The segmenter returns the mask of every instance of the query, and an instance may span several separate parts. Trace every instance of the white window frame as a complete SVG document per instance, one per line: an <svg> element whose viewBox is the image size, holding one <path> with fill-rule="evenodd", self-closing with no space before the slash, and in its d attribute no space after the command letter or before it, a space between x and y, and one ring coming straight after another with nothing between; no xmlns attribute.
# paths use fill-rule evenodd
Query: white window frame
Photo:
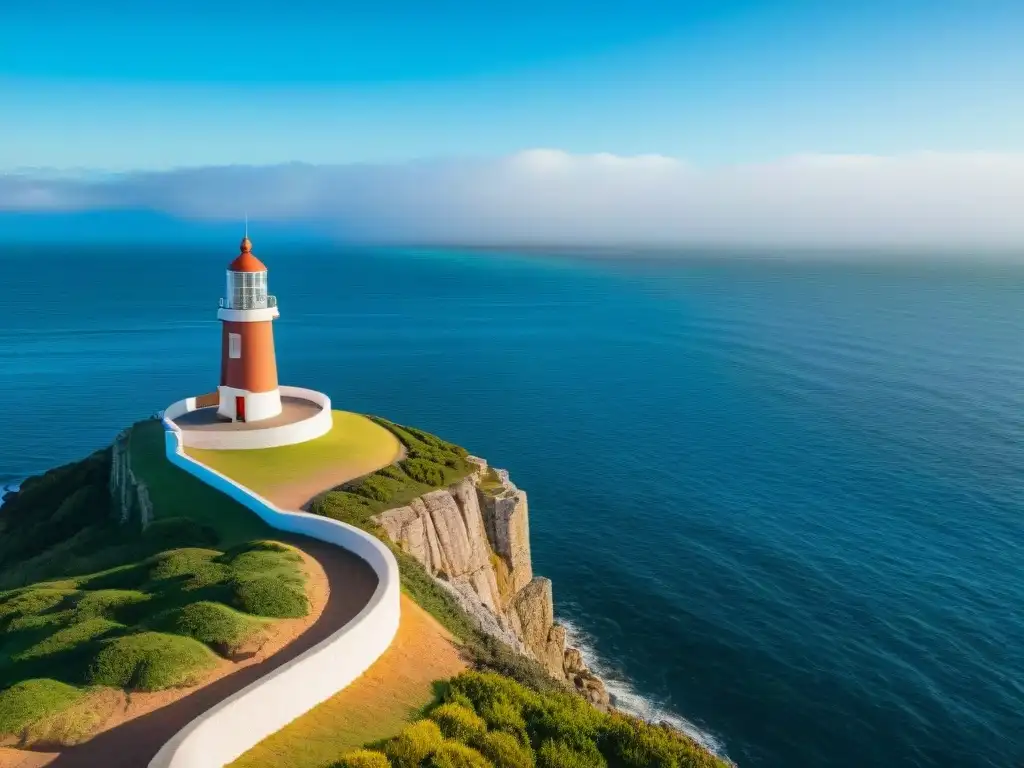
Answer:
<svg viewBox="0 0 1024 768"><path fill-rule="evenodd" d="M229 353L229 359L240 359L242 354L242 344L241 335L236 333L228 333Z"/></svg>

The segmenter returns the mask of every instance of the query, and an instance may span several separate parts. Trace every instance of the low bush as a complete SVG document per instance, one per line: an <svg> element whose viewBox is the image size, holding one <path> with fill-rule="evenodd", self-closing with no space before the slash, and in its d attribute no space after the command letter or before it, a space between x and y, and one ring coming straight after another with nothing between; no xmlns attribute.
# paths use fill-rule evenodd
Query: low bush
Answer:
<svg viewBox="0 0 1024 768"><path fill-rule="evenodd" d="M538 703L529 705L524 713L528 730L535 741L553 740L579 750L584 750L595 741L606 716L578 695L565 693L542 697Z"/></svg>
<svg viewBox="0 0 1024 768"><path fill-rule="evenodd" d="M446 741L428 758L425 764L427 768L492 768L491 763L482 755L474 749L457 741Z"/></svg>
<svg viewBox="0 0 1024 768"><path fill-rule="evenodd" d="M534 755L528 743L524 743L509 733L493 731L485 734L474 743L479 752L487 758L497 768L534 768Z"/></svg>
<svg viewBox="0 0 1024 768"><path fill-rule="evenodd" d="M402 461L400 465L406 473L410 477L418 482L431 486L438 486L443 484L445 479L443 470L438 466L436 462L421 458L410 458Z"/></svg>
<svg viewBox="0 0 1024 768"><path fill-rule="evenodd" d="M56 631L22 651L13 655L12 661L23 662L60 653L69 653L86 644L117 632L124 629L123 625L105 618L93 617L70 625Z"/></svg>
<svg viewBox="0 0 1024 768"><path fill-rule="evenodd" d="M391 768L391 764L386 756L380 752L364 749L360 749L348 753L342 756L342 758L331 765L330 768Z"/></svg>
<svg viewBox="0 0 1024 768"><path fill-rule="evenodd" d="M419 768L422 762L436 751L444 743L444 738L437 724L430 720L422 720L407 727L397 736L386 742L384 751L394 768Z"/></svg>
<svg viewBox="0 0 1024 768"><path fill-rule="evenodd" d="M469 707L454 703L446 703L435 708L429 715L430 719L437 723L441 731L446 738L468 743L481 736L487 731L487 723Z"/></svg>
<svg viewBox="0 0 1024 768"><path fill-rule="evenodd" d="M658 766L690 768L721 768L722 762L684 734L666 727L651 724L634 717L616 713L606 718L602 732L602 747L612 764L624 768L645 768L649 766Z"/></svg>
<svg viewBox="0 0 1024 768"><path fill-rule="evenodd" d="M258 635L263 627L263 623L258 620L234 610L220 603L205 601L201 601L170 610L155 618L152 624L154 629L191 637L212 647L222 655L229 656L250 640Z"/></svg>
<svg viewBox="0 0 1024 768"><path fill-rule="evenodd" d="M549 740L541 744L537 754L537 768L606 768L608 763L592 741L583 747L575 747L559 741Z"/></svg>
<svg viewBox="0 0 1024 768"><path fill-rule="evenodd" d="M89 684L104 685L131 690L150 691L193 684L216 663L215 657L205 645L191 638L156 632L143 632L103 641L100 650L89 667L87 680Z"/></svg>
<svg viewBox="0 0 1024 768"><path fill-rule="evenodd" d="M261 578L235 579L231 584L231 604L238 609L256 616L282 618L301 618L309 613L309 604L306 595L293 584L281 580L273 575Z"/></svg>
<svg viewBox="0 0 1024 768"><path fill-rule="evenodd" d="M19 682L0 692L0 734L14 734L20 732L27 725L43 716L55 713L71 705L83 695L83 691L70 685L50 679L30 679Z"/></svg>
<svg viewBox="0 0 1024 768"><path fill-rule="evenodd" d="M218 560L223 554L218 550L195 548L184 548L162 553L152 558L148 574L148 581L174 580L184 589L192 590L224 582L229 576L228 566Z"/></svg>
<svg viewBox="0 0 1024 768"><path fill-rule="evenodd" d="M380 502L385 503L392 499L401 487L401 481L380 473L376 473L365 478L353 487L353 493Z"/></svg>

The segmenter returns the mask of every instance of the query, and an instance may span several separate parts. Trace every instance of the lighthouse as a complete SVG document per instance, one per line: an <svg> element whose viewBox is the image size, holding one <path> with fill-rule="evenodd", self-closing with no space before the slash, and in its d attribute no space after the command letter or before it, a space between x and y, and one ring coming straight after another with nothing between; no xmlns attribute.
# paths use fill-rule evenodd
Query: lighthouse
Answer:
<svg viewBox="0 0 1024 768"><path fill-rule="evenodd" d="M252 252L252 245L247 235L241 241L239 255L228 266L226 276L226 296L220 300L218 319L222 321L222 345L218 416L237 422L255 422L281 415L282 406L277 374L272 323L279 315L276 298L268 293L267 268Z"/></svg>

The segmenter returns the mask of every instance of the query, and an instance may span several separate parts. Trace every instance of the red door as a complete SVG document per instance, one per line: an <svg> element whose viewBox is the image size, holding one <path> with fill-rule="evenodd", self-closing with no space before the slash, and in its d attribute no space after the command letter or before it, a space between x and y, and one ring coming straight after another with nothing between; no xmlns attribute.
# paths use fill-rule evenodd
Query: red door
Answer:
<svg viewBox="0 0 1024 768"><path fill-rule="evenodd" d="M243 422L246 420L245 413L245 400L244 396L236 396L236 420Z"/></svg>

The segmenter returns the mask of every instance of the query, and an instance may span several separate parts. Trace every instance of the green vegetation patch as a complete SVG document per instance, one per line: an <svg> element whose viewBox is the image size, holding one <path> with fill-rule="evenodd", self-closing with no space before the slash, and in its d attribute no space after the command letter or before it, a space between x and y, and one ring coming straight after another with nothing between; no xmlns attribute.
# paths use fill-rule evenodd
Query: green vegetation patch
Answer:
<svg viewBox="0 0 1024 768"><path fill-rule="evenodd" d="M329 768L391 768L391 764L388 759L383 753L370 750L361 749L348 752L338 761L332 764Z"/></svg>
<svg viewBox="0 0 1024 768"><path fill-rule="evenodd" d="M152 691L189 685L198 682L210 668L216 665L216 657L207 646L189 637L156 632L142 632L103 641L88 669L86 682L133 690Z"/></svg>
<svg viewBox="0 0 1024 768"><path fill-rule="evenodd" d="M496 768L534 768L535 762L534 754L528 742L524 743L508 733L497 731L487 732L475 742L477 748Z"/></svg>
<svg viewBox="0 0 1024 768"><path fill-rule="evenodd" d="M723 768L727 765L682 733L618 713L608 715L593 708L579 696L567 693L542 693L530 689L503 675L471 671L450 680L442 701L425 719L413 724L381 746L393 767L430 766L437 768L649 768Z"/></svg>
<svg viewBox="0 0 1024 768"><path fill-rule="evenodd" d="M17 733L30 723L46 715L61 711L72 705L85 694L82 690L58 681L44 678L22 681L0 692L0 733Z"/></svg>
<svg viewBox="0 0 1024 768"><path fill-rule="evenodd" d="M473 748L457 741L446 741L429 757L426 763L427 768L492 768L492 764L486 758Z"/></svg>
<svg viewBox="0 0 1024 768"><path fill-rule="evenodd" d="M396 465L389 465L318 497L311 506L313 512L370 530L372 525L371 517L381 511L408 503L413 499L429 491L448 486L462 479L475 469L475 465L466 460L467 450L438 437L414 428L401 426L382 418L371 416L370 421L394 434L405 448L406 457Z"/></svg>
<svg viewBox="0 0 1024 768"><path fill-rule="evenodd" d="M148 487L156 521L172 519L191 521L192 534L200 536L211 531L216 535L215 543L226 546L249 540L267 537L273 530L250 510L168 461L166 455L164 427L159 420L152 419L133 425L129 440L129 449L133 471ZM176 522L177 530L162 531L157 534L180 535L185 524ZM175 542L172 546L183 546L184 543Z"/></svg>
<svg viewBox="0 0 1024 768"><path fill-rule="evenodd" d="M388 741L385 745L385 753L395 768L417 768L443 744L444 737L437 724L429 720L422 720L405 728L399 735Z"/></svg>
<svg viewBox="0 0 1024 768"><path fill-rule="evenodd" d="M179 635L190 637L211 647L220 655L231 658L250 642L259 637L265 626L265 622L217 602L202 601L169 610L154 620L154 628Z"/></svg>
<svg viewBox="0 0 1024 768"><path fill-rule="evenodd" d="M268 616L302 616L309 612L299 554L276 542L257 540L225 550L192 547L172 550L92 574L0 592L0 722L23 722L23 712L54 715L37 690L79 690L82 686L103 685L134 690L154 690L197 683L217 662L217 654L230 658L264 631ZM23 687L25 682L45 678L47 687ZM34 709L20 702L30 700L44 702Z"/></svg>

